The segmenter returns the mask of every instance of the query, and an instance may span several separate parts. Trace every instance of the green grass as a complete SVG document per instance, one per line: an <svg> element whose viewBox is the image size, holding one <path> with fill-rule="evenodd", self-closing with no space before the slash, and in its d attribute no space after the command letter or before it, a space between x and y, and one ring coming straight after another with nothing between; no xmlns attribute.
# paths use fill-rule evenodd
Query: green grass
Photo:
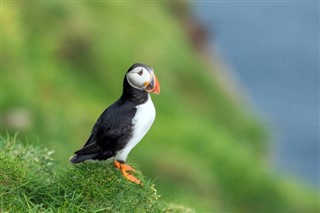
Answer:
<svg viewBox="0 0 320 213"><path fill-rule="evenodd" d="M223 84L219 83L217 73L224 71L212 72L216 67L209 66L196 52L181 25L181 21L172 12L172 7L176 4L137 2L133 3L123 2L104 3L100 2L11 2L7 1L2 3L2 79L2 98L1 115L2 121L1 134L8 132L12 135L19 130L21 138L30 143L37 141L54 151L54 170L63 171L72 153L83 145L87 139L94 123L101 112L121 95L123 76L132 63L143 62L153 67L161 85L161 95L152 97L158 114L151 130L129 156L129 164L134 161L145 175L155 180L159 192L165 200L174 202L166 208L179 208L179 203L185 204L200 212L273 212L277 213L290 212L314 212L319 209L317 202L318 194L311 189L288 177L279 177L270 170L267 159L268 153L268 137L267 128L241 99L232 96L227 92L230 82ZM16 174L24 173L18 166ZM62 180L63 176L59 177L55 180Z"/></svg>
<svg viewBox="0 0 320 213"><path fill-rule="evenodd" d="M1 211L6 212L115 212L192 212L194 211L181 205L160 201L160 195L157 194L153 181L147 178L138 170L137 175L144 182L144 186L137 185L125 180L111 162L90 162L84 163L74 166L66 165L64 169L56 169L52 157L53 152L43 148L39 148L39 145L22 145L16 137L6 138L0 137L0 157L1 161L0 168L1 173L0 182Z"/></svg>

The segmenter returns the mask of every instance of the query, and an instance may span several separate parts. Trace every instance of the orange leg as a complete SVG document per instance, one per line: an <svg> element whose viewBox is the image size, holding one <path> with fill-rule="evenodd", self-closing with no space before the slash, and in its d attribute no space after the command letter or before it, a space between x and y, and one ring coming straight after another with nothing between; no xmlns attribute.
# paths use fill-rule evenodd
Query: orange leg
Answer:
<svg viewBox="0 0 320 213"><path fill-rule="evenodd" d="M119 169L124 177L130 181L136 183L136 184L140 184L143 185L142 182L132 175L133 174L128 173L128 172L132 172L136 171L130 166L124 163L121 163L115 160L114 163L115 167Z"/></svg>

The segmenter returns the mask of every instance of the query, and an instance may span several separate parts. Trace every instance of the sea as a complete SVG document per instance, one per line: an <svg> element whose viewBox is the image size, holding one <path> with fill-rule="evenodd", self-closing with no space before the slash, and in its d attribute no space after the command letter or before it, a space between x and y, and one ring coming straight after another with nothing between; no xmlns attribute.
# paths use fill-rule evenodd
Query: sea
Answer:
<svg viewBox="0 0 320 213"><path fill-rule="evenodd" d="M208 31L209 47L213 54L218 53L228 65L234 77L249 97L252 108L268 123L271 134L270 157L270 165L275 173L302 181L309 186L320 188L320 132L319 122L320 118L319 93L319 76L320 42L319 1L198 1L192 3L192 14Z"/></svg>

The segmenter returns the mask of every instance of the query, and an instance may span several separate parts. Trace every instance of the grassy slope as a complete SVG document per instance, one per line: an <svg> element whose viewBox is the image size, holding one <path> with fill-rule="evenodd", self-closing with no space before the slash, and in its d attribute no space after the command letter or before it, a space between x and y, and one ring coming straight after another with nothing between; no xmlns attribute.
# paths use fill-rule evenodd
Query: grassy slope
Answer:
<svg viewBox="0 0 320 213"><path fill-rule="evenodd" d="M102 110L120 96L124 71L134 62L144 62L154 67L161 83L161 95L152 97L157 109L157 119L152 129L139 146L130 154L130 158L140 165L145 174L157 178L157 184L161 194L169 199L175 199L179 202L186 202L200 211L277 212L311 211L317 208L314 196L291 183L277 178L269 172L264 162L266 138L261 126L253 116L249 115L242 104L231 99L208 72L209 67L202 61L194 51L180 26L164 5L143 3L107 3L61 2L57 3L43 2L12 3L6 2L3 6L3 67L4 71L3 76L3 111L7 114L14 108L22 109L30 115L31 127L20 133L32 140L37 137L42 141L50 141L46 144L56 151L55 157L63 167L71 154L85 142L92 126ZM17 131L13 127L9 131ZM143 12L136 9L143 8Z"/></svg>
<svg viewBox="0 0 320 213"><path fill-rule="evenodd" d="M152 183L138 172L138 177L144 182L144 186L140 186L126 181L114 167L111 162L92 163L90 162L74 166L68 166L67 169L54 171L54 164L52 160L52 151L34 146L24 146L15 138L6 138L0 137L0 157L1 161L0 168L1 173L0 180L0 210L6 212L109 212L192 212L191 209L179 205L166 203L160 200L153 183Z"/></svg>

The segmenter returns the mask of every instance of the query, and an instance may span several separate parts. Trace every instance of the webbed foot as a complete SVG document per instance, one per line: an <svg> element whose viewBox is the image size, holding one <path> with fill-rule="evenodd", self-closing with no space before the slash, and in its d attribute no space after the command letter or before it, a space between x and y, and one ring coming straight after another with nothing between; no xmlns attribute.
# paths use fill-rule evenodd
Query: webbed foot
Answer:
<svg viewBox="0 0 320 213"><path fill-rule="evenodd" d="M115 167L119 169L124 177L128 180L137 184L143 185L143 183L141 181L131 174L128 172L134 172L135 170L130 166L124 163L120 163L120 162L115 160L114 163Z"/></svg>

